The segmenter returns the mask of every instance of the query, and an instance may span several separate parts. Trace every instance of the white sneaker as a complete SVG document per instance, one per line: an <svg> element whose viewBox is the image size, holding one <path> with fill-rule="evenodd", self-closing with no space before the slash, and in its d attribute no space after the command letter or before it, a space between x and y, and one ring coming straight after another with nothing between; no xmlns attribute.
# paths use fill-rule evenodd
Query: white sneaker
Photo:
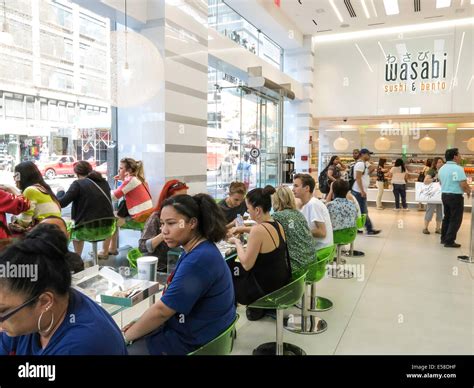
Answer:
<svg viewBox="0 0 474 388"><path fill-rule="evenodd" d="M396 212L400 211L400 209L395 208L392 210Z"/></svg>
<svg viewBox="0 0 474 388"><path fill-rule="evenodd" d="M402 209L402 211L407 212L411 211L407 208L403 208L405 209Z"/></svg>

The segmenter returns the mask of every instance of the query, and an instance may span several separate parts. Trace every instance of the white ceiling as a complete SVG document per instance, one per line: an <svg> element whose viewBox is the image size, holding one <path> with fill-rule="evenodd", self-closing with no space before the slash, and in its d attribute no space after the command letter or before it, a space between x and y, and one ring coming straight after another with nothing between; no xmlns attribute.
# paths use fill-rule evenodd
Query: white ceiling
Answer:
<svg viewBox="0 0 474 388"><path fill-rule="evenodd" d="M451 0L451 6L447 8L436 9L436 0L398 0L400 14L388 16L386 14L383 0L364 0L371 18L367 18L363 8L362 0L333 0L343 19L341 23L328 0L281 0L281 10L299 29L305 35L321 36L331 34L352 32L378 28L395 27L425 23L469 18L474 16L474 5L471 5L471 0ZM415 13L415 6L418 2L422 9ZM355 14L351 15L349 11L351 6Z"/></svg>

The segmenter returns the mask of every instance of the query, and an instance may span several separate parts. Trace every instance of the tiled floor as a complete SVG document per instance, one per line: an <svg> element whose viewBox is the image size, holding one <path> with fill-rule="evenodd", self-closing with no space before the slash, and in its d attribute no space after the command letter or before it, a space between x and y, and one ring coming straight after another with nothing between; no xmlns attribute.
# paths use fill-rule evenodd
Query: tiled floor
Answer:
<svg viewBox="0 0 474 388"><path fill-rule="evenodd" d="M464 246L460 249L445 249L439 242L439 235L432 234L428 236L421 233L424 213L413 210L407 213L396 213L390 210L378 211L370 208L369 212L376 227L383 230L382 234L376 237L359 236L355 248L366 252L366 257L348 259L348 263L362 265L359 279L342 280L325 278L318 285L319 294L332 300L335 306L332 310L318 314L328 322L328 330L320 334L311 336L297 335L284 330L284 340L301 347L309 354L339 355L356 354L474 354L474 265L457 261L457 255L468 254L470 225L470 214L466 213L462 228L457 241ZM275 340L275 320L269 317L255 322L248 322L245 317L245 308L239 308L240 319L237 325L238 334L233 354L249 355L258 344Z"/></svg>

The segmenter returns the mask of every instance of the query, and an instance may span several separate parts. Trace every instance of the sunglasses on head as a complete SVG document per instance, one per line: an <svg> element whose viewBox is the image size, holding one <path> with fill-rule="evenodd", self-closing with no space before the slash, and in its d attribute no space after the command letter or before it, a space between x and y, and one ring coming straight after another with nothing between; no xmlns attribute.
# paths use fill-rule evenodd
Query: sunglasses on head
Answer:
<svg viewBox="0 0 474 388"><path fill-rule="evenodd" d="M35 296L22 304L18 306L6 311L2 313L0 313L0 323L1 323L10 318L16 313L18 312L25 307L31 304L37 300L39 296Z"/></svg>
<svg viewBox="0 0 474 388"><path fill-rule="evenodd" d="M174 184L169 188L172 189L182 188L186 187L186 184L182 182L178 182Z"/></svg>

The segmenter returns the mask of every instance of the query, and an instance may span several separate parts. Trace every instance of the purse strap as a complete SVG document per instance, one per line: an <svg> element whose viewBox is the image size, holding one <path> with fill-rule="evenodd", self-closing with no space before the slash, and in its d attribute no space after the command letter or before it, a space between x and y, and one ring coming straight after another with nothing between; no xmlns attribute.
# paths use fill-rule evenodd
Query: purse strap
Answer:
<svg viewBox="0 0 474 388"><path fill-rule="evenodd" d="M98 184L91 179L90 178L86 178L86 179L94 184L106 198L110 204L112 208L113 211L113 205L111 200Z"/></svg>

